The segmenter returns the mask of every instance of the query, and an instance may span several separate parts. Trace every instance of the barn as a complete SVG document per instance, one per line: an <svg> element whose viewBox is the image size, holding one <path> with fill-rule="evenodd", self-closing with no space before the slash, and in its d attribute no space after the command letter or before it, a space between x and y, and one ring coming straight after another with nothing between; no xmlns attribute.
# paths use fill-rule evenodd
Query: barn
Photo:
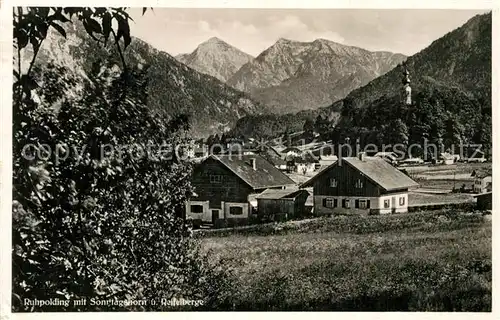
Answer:
<svg viewBox="0 0 500 320"><path fill-rule="evenodd" d="M260 221L268 221L285 220L297 217L301 217L306 214L305 203L310 194L307 190L295 188L281 190L277 189L268 189L256 197L257 201L257 213Z"/></svg>
<svg viewBox="0 0 500 320"><path fill-rule="evenodd" d="M247 224L254 218L252 199L254 195L260 194L267 189L283 189L296 186L295 182L266 160L258 155L243 155L212 155L193 169L192 183L195 193L186 204L186 217L196 224L211 224L217 226Z"/></svg>

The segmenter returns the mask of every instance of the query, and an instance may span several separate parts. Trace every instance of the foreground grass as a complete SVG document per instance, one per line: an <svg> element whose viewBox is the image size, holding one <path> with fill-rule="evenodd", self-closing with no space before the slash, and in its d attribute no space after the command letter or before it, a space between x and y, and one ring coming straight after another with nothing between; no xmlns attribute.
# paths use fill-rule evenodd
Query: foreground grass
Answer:
<svg viewBox="0 0 500 320"><path fill-rule="evenodd" d="M454 311L491 311L491 222L485 220L481 213L472 214L443 211L411 214L371 217L340 217L291 222L238 232L227 233L202 239L202 248L214 260L224 259L231 273L232 285L227 293L228 301L220 308L242 310L405 310Z"/></svg>

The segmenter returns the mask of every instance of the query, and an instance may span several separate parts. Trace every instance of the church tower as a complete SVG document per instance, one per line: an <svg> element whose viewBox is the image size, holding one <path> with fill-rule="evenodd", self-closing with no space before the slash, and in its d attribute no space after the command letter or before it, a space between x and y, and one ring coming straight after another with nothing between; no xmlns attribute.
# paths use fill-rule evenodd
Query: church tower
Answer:
<svg viewBox="0 0 500 320"><path fill-rule="evenodd" d="M401 100L403 104L403 105L407 106L411 105L412 102L411 97L411 92L410 81L409 72L406 66L406 64L403 64L403 76L402 83L403 85L401 91Z"/></svg>

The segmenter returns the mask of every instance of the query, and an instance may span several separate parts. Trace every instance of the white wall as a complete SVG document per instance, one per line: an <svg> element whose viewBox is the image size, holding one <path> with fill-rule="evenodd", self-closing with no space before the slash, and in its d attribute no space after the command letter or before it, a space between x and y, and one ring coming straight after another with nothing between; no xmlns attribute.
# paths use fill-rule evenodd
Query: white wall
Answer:
<svg viewBox="0 0 500 320"><path fill-rule="evenodd" d="M224 210L226 219L237 218L237 219L244 218L248 218L249 214L249 204L247 203L240 203L224 202L223 205ZM240 215L231 215L230 212L230 207L238 207L242 208L242 214Z"/></svg>
<svg viewBox="0 0 500 320"><path fill-rule="evenodd" d="M306 173L309 173L314 172L315 168L315 164L313 163L311 164L297 163L296 166L297 169L296 170L297 173L303 173L304 168L306 169Z"/></svg>
<svg viewBox="0 0 500 320"><path fill-rule="evenodd" d="M209 206L209 201L191 201L191 200L186 202L186 218L189 219L199 220L212 222L211 212ZM199 213L195 213L191 212L191 206L193 205L201 205L203 208L203 212Z"/></svg>
<svg viewBox="0 0 500 320"><path fill-rule="evenodd" d="M394 206L397 213L408 212L408 193L399 193L378 197L346 197L324 196L314 196L314 212L316 215L320 215L336 213L342 213L346 214L351 213L361 213L359 214L368 213L372 209L379 210L379 214L384 214L391 213ZM355 200L370 200L370 209L363 209L355 208ZM323 206L323 198L333 199L337 199L337 208L328 208ZM350 199L350 208L348 209L342 207L343 199ZM389 208L384 208L384 202L387 198L389 201ZM404 204L400 206L400 198L404 198ZM395 198L395 202L393 205L393 196Z"/></svg>

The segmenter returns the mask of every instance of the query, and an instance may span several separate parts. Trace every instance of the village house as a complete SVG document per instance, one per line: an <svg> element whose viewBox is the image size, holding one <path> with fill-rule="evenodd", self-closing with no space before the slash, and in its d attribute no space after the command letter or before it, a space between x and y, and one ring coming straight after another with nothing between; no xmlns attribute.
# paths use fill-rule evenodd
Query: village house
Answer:
<svg viewBox="0 0 500 320"><path fill-rule="evenodd" d="M444 152L445 153L440 153L438 161L439 161L439 163L446 165L450 165L455 163L456 161L456 157L450 153Z"/></svg>
<svg viewBox="0 0 500 320"><path fill-rule="evenodd" d="M265 189L284 189L288 187L295 186L294 182L274 166L259 155L211 155L194 169L192 180L195 194L186 204L186 218L192 220L196 223L211 223L215 225L226 225L247 224L251 218L256 218L250 203L251 196L262 193Z"/></svg>
<svg viewBox="0 0 500 320"><path fill-rule="evenodd" d="M295 167L295 171L300 174L310 174L314 172L317 168L316 169L316 164L319 164L319 161L315 159L311 156L303 156L301 157L296 157L294 160Z"/></svg>
<svg viewBox="0 0 500 320"><path fill-rule="evenodd" d="M268 189L256 196L257 202L257 209L259 221L272 221L285 220L297 217L302 217L306 214L305 207L305 203L309 195L307 190L295 188L289 188L285 189Z"/></svg>
<svg viewBox="0 0 500 320"><path fill-rule="evenodd" d="M302 174L308 174L312 173L317 169L316 167L317 163L319 166L319 161L309 154L306 153L301 156L297 156L291 155L287 156L286 161L286 171L290 173L291 172Z"/></svg>
<svg viewBox="0 0 500 320"><path fill-rule="evenodd" d="M485 193L491 191L492 191L492 175L490 171L472 171L474 172L470 175L475 178L474 179L473 192L476 193Z"/></svg>
<svg viewBox="0 0 500 320"><path fill-rule="evenodd" d="M320 172L302 185L301 188L313 187L314 215L323 215L341 213L367 213L371 214L402 213L408 211L408 188L419 186L416 182L384 160L378 157L367 157L363 152L356 157L350 157L342 158Z"/></svg>
<svg viewBox="0 0 500 320"><path fill-rule="evenodd" d="M280 152L282 158L285 159L289 157L297 157L301 155L303 151L296 147L287 147Z"/></svg>

